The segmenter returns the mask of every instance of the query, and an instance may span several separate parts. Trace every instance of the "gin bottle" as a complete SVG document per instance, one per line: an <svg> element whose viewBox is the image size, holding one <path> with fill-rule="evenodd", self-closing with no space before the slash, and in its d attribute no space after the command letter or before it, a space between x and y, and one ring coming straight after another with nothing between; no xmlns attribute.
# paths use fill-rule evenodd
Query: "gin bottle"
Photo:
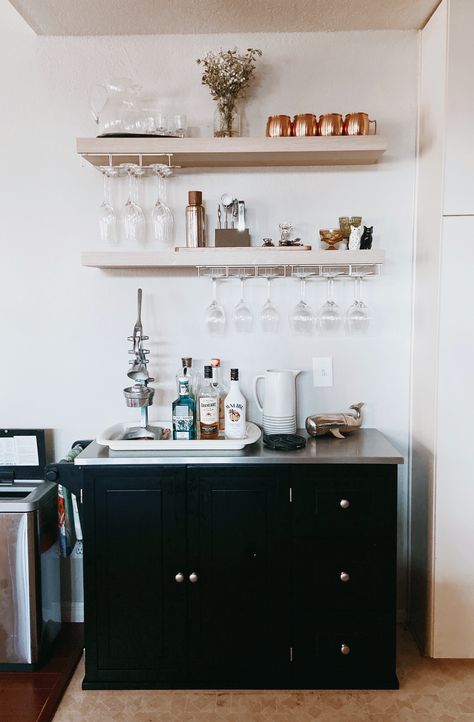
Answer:
<svg viewBox="0 0 474 722"><path fill-rule="evenodd" d="M241 439L246 438L247 434L246 425L246 409L247 403L245 398L240 389L239 380L239 373L238 369L231 369L230 382L230 387L229 392L225 399L225 437L231 439Z"/></svg>
<svg viewBox="0 0 474 722"><path fill-rule="evenodd" d="M194 360L190 357L182 357L181 360L181 365L178 372L176 376L177 389L179 393L179 381L181 377L186 377L189 381L189 392L191 396L196 397L195 378L194 371L192 365Z"/></svg>
<svg viewBox="0 0 474 722"><path fill-rule="evenodd" d="M218 393L212 382L212 368L209 364L204 367L204 379L200 388L198 396L199 434L201 439L218 439L219 432L218 425L219 420Z"/></svg>
<svg viewBox="0 0 474 722"><path fill-rule="evenodd" d="M172 403L172 414L173 436L173 440L194 440L196 437L196 426L195 401L190 394L189 383L189 379L185 376L179 377L179 397Z"/></svg>

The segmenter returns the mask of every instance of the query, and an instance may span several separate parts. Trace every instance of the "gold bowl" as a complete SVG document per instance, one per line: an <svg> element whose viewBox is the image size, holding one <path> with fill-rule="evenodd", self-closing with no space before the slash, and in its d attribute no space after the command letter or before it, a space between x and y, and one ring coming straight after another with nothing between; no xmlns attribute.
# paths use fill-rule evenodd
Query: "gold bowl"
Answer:
<svg viewBox="0 0 474 722"><path fill-rule="evenodd" d="M339 229L321 229L319 230L321 241L325 242L328 246L327 250L336 250L335 245L343 240L344 236L342 231Z"/></svg>

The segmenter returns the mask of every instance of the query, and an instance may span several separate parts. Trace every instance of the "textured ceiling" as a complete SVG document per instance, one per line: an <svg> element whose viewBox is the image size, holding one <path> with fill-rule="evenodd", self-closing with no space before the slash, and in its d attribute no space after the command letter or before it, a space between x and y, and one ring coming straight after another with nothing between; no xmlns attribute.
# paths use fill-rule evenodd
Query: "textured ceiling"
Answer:
<svg viewBox="0 0 474 722"><path fill-rule="evenodd" d="M394 29L402 30L422 28L441 0L231 0L137 0L9 0L36 32L41 35L102 35L149 34L251 32L293 32Z"/></svg>

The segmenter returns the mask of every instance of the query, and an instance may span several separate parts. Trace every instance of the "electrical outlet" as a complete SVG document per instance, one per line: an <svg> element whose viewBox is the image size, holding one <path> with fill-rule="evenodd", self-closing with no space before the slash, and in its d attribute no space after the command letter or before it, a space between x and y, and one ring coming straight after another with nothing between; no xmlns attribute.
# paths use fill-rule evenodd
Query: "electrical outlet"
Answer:
<svg viewBox="0 0 474 722"><path fill-rule="evenodd" d="M312 359L313 363L313 387L333 387L333 372L332 357L319 357Z"/></svg>

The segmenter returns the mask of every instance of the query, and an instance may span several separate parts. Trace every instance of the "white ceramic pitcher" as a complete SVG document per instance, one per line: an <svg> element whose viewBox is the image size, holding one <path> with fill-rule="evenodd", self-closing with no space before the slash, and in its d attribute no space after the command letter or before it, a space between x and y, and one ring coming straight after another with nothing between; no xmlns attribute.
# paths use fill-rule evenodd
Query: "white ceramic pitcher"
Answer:
<svg viewBox="0 0 474 722"><path fill-rule="evenodd" d="M294 433L296 429L296 378L301 371L292 369L268 369L264 375L257 375L254 379L254 395L258 408L263 414L263 428L266 433ZM261 403L258 393L258 383L260 379L264 381L263 403Z"/></svg>

